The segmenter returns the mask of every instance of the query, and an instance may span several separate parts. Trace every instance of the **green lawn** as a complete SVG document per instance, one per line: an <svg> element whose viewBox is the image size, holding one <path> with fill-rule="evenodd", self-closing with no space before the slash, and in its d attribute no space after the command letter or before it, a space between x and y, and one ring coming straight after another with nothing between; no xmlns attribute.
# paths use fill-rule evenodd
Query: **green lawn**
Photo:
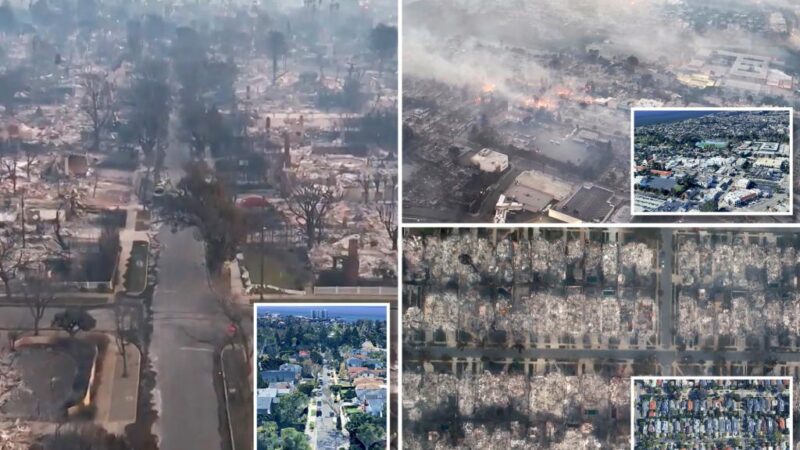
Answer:
<svg viewBox="0 0 800 450"><path fill-rule="evenodd" d="M136 241L133 242L125 278L124 286L128 294L137 295L144 291L147 285L147 267L148 261L149 243L145 241Z"/></svg>

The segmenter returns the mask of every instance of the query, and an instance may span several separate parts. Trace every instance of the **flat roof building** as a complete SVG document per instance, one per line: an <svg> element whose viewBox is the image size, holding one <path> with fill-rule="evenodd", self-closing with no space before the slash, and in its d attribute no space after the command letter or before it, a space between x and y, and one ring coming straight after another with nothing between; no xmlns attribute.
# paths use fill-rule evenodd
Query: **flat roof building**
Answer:
<svg viewBox="0 0 800 450"><path fill-rule="evenodd" d="M591 185L584 185L566 201L560 203L548 211L548 216L563 222L572 223L590 222L594 223L603 222L607 220L614 210L614 205L611 200L614 196L613 192L607 189Z"/></svg>
<svg viewBox="0 0 800 450"><path fill-rule="evenodd" d="M470 158L471 163L476 166L481 170L485 172L503 172L508 168L509 164L508 156L488 148L484 148Z"/></svg>
<svg viewBox="0 0 800 450"><path fill-rule="evenodd" d="M638 194L634 196L634 207L636 211L650 212L657 211L665 204L665 200L646 195Z"/></svg>

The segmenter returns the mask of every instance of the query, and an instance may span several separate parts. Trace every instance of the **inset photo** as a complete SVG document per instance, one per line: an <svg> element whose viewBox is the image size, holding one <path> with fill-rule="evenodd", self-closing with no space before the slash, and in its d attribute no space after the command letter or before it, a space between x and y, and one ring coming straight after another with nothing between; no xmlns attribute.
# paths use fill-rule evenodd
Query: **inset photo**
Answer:
<svg viewBox="0 0 800 450"><path fill-rule="evenodd" d="M781 450L790 450L793 439L792 377L632 377L631 382L631 427L632 433L631 448L635 450L649 450L686 449L753 448Z"/></svg>
<svg viewBox="0 0 800 450"><path fill-rule="evenodd" d="M256 420L255 448L262 450L281 448L332 450L343 448L381 449L387 448L389 424L389 304L306 303L274 304L255 304L256 356L256 394L255 398Z"/></svg>
<svg viewBox="0 0 800 450"><path fill-rule="evenodd" d="M740 215L744 216L773 215L791 215L793 211L793 193L792 108L633 108L631 114L631 145L632 149L631 172L631 195L633 204L632 215Z"/></svg>

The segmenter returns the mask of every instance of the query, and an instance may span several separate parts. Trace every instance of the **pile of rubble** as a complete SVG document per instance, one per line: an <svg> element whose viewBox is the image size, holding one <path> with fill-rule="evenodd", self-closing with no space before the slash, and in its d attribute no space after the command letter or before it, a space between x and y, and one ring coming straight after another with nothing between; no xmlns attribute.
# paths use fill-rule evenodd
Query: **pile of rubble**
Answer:
<svg viewBox="0 0 800 450"><path fill-rule="evenodd" d="M609 379L595 375L569 376L553 373L543 377L531 378L522 375L492 374L467 375L460 377L450 374L423 373L405 373L403 378L404 390L403 408L405 413L407 430L404 434L404 448L435 448L439 449L462 448L494 448L500 445L506 448L544 449L541 439L542 434L553 436L556 427L561 427L575 407L613 407L619 410L628 408L630 400L629 380L617 378ZM418 435L412 432L413 426L429 413L440 409L452 400L456 399L457 413L462 417L460 441L453 442L435 430L425 435ZM517 421L491 427L470 418L488 409L492 410L509 408L530 416L532 424L528 430ZM591 433L592 427L587 421L577 430L567 430L563 440L550 444L545 448L595 448L598 443ZM548 418L543 427L537 418Z"/></svg>
<svg viewBox="0 0 800 450"><path fill-rule="evenodd" d="M732 298L729 305L716 306L714 302L697 299L682 292L679 298L677 329L679 335L685 339L692 339L696 337L711 336L715 334L726 336L741 337L748 335L761 335L767 332L774 334L786 332L795 336L800 326L800 295L796 294L791 298L785 300L769 299L762 293L755 292L748 298L740 296Z"/></svg>
<svg viewBox="0 0 800 450"><path fill-rule="evenodd" d="M404 330L408 331L417 329L421 329L425 323L425 318L422 312L419 308L413 306L406 309L403 316L403 324Z"/></svg>
<svg viewBox="0 0 800 450"><path fill-rule="evenodd" d="M655 255L654 250L645 243L636 242L626 244L620 249L621 259L621 263L624 268L634 271L637 275L644 276L648 276L654 271Z"/></svg>
<svg viewBox="0 0 800 450"><path fill-rule="evenodd" d="M618 252L618 247L616 243L609 243L603 246L602 261L602 270L604 275L607 279L618 276L618 261L619 257Z"/></svg>
<svg viewBox="0 0 800 450"><path fill-rule="evenodd" d="M12 354L6 354L0 353L0 409L8 402L11 401L11 396L13 392L22 386L23 381L20 373L15 370L13 363L13 358Z"/></svg>
<svg viewBox="0 0 800 450"><path fill-rule="evenodd" d="M458 298L454 292L450 291L444 292L437 292L429 294L426 298L423 313L424 322L431 327L435 329L441 328L448 331L456 329L458 320L460 303Z"/></svg>
<svg viewBox="0 0 800 450"><path fill-rule="evenodd" d="M4 421L0 416L0 449L5 450L28 450L29 446L33 444L34 436L29 426L19 420L13 421ZM0 352L0 411L6 403L13 401L12 397L23 385L23 381L20 374L13 368L13 358L11 354L4 354Z"/></svg>
<svg viewBox="0 0 800 450"><path fill-rule="evenodd" d="M407 236L404 242L404 255L410 269L409 276L416 277L430 271L430 278L443 285L456 282L463 286L474 286L487 277L491 277L503 283L510 284L516 281L523 283L531 282L534 273L546 276L552 281L562 281L566 279L568 265L582 262L575 269L585 268L587 276L603 277L607 280L615 281L620 271L620 265L640 276L648 276L654 272L655 250L643 243L631 243L620 247L615 243L599 243L592 241L558 239L548 240L535 233L531 240L514 241L502 238L494 245L489 239L477 237L470 233L455 233L443 238L436 236ZM469 256L468 263L462 259L463 254ZM583 277L583 273L576 273L576 277Z"/></svg>
<svg viewBox="0 0 800 450"><path fill-rule="evenodd" d="M23 422L17 420L13 422L6 422L0 421L0 450L29 450L34 443L35 439L34 434L29 426Z"/></svg>
<svg viewBox="0 0 800 450"><path fill-rule="evenodd" d="M532 267L535 272L545 273L549 274L558 280L562 280L566 278L565 244L563 240L559 240L552 242L542 239L533 239L531 247L531 253Z"/></svg>
<svg viewBox="0 0 800 450"><path fill-rule="evenodd" d="M593 241L589 241L586 246L585 257L585 266L588 271L598 270L603 271L603 246L598 243ZM614 276L615 274L611 273L608 275Z"/></svg>
<svg viewBox="0 0 800 450"><path fill-rule="evenodd" d="M584 251L583 240L576 239L569 242L567 246L567 262L570 263L576 262L584 257Z"/></svg>
<svg viewBox="0 0 800 450"><path fill-rule="evenodd" d="M708 282L705 277L712 274L714 280L725 287L748 289L764 289L764 282L757 274L761 271L766 272L766 284L780 283L785 273L792 271L798 262L797 250L791 246L780 247L774 244L746 244L742 238L735 238L733 243L713 243L709 240L699 244L693 239L687 239L678 246L676 271L681 276L680 283L687 286Z"/></svg>
<svg viewBox="0 0 800 450"><path fill-rule="evenodd" d="M677 271L681 278L681 284L689 286L694 284L700 280L700 250L696 241L692 239L683 242L678 246L677 257Z"/></svg>

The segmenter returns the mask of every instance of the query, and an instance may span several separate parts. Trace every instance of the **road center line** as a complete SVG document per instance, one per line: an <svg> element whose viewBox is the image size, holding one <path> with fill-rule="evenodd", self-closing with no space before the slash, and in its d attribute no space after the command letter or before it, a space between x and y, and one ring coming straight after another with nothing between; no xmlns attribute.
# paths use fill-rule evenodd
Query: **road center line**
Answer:
<svg viewBox="0 0 800 450"><path fill-rule="evenodd" d="M180 347L179 350L183 351L187 351L206 352L212 353L215 351L212 349L200 347Z"/></svg>

